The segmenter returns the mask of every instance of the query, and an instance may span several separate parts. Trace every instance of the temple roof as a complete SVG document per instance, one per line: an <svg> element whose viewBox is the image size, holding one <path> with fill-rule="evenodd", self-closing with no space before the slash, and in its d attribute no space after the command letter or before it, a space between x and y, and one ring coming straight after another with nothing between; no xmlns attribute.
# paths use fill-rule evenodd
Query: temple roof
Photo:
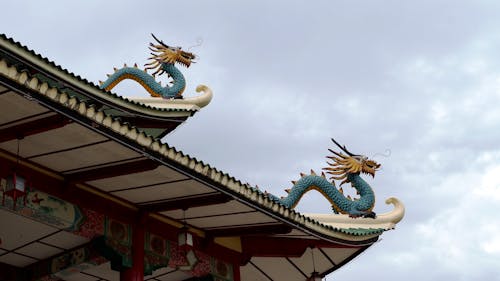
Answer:
<svg viewBox="0 0 500 281"><path fill-rule="evenodd" d="M266 234L269 239L300 239L306 241L317 241L318 245L326 245L321 251L325 262L317 265L322 275L331 272L374 243L385 230L392 229L405 213L396 198L387 202L396 205L396 212L379 221L364 218L354 219L344 216L305 215L285 206L266 193L164 143L159 139L200 109L196 106L179 108L179 101L159 107L152 107L103 90L91 82L68 71L13 40L0 35L0 103L2 107L0 127L0 157L14 162L18 135L23 134L20 166L38 171L42 179L62 185L69 182L74 190L89 197L80 200L93 206L90 198L99 198L116 207L112 214L127 217L116 213L121 210L126 214L133 214L139 211L148 211L149 219L177 226L183 220L200 236L215 237L220 245L241 252L255 246L254 236L242 237L247 233ZM267 260L282 263L270 249L270 255L256 253L248 265L242 268L242 273L257 276L279 274L279 267L266 269ZM294 261L285 261L281 269L309 267L306 260L308 245L304 244L300 254ZM81 199L67 194L65 199L74 203ZM241 237L238 243L229 242L229 237ZM58 188L49 186L48 192ZM101 206L94 206L99 210L106 210Z"/></svg>
<svg viewBox="0 0 500 281"><path fill-rule="evenodd" d="M0 34L0 42L3 59L8 63L15 63L17 67L26 71L47 83L49 86L62 90L71 97L75 97L90 106L91 105L98 107L104 112L121 118L122 122L128 122L152 135L156 137L162 137L190 117L200 110L200 106L180 100L174 100L168 105L157 106L158 103L150 103L151 99L144 98L140 99L126 98L109 91L105 91L101 89L95 84L82 77L71 72L10 38L7 38L4 34ZM205 106L211 100L211 92L207 96L208 100L202 101L201 106Z"/></svg>

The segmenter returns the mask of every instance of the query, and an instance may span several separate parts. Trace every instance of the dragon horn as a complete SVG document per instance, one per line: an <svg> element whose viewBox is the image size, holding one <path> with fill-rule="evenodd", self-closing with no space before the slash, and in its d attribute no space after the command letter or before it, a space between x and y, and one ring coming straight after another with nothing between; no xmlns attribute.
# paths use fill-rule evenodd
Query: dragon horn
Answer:
<svg viewBox="0 0 500 281"><path fill-rule="evenodd" d="M157 42L166 47L169 48L169 46L164 43L162 43L164 42L156 38L156 37L152 32L151 34L152 36Z"/></svg>
<svg viewBox="0 0 500 281"><path fill-rule="evenodd" d="M345 173L344 171L330 171L326 173L329 173L327 174L336 175L341 175Z"/></svg>
<svg viewBox="0 0 500 281"><path fill-rule="evenodd" d="M328 149L330 152L342 158L346 158L347 157L342 154L337 152L330 149Z"/></svg>
<svg viewBox="0 0 500 281"><path fill-rule="evenodd" d="M352 153L348 151L345 145L343 146L342 146L336 141L332 138L331 139L336 145L350 156L359 156L361 155L357 155Z"/></svg>

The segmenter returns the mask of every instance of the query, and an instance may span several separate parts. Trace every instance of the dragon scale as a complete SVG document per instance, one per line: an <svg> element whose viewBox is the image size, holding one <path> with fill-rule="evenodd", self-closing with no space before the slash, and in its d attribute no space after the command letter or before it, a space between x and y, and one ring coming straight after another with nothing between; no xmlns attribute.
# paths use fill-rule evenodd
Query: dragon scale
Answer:
<svg viewBox="0 0 500 281"><path fill-rule="evenodd" d="M136 81L142 86L154 97L161 97L165 99L178 98L182 98L182 94L186 86L186 82L184 77L180 70L174 65L177 63L188 68L197 56L189 52L183 51L181 47L172 47L167 45L153 35L153 37L159 44L150 43L149 49L152 51L149 63L145 64L145 69L141 70L135 65L131 67L124 66L122 69L115 69L113 74L109 75L107 80L103 82L100 81L100 88L109 91L120 82L126 79L130 79ZM160 83L155 80L156 74L160 75L166 73L172 80L172 85L163 87ZM148 73L147 70L155 71L151 74Z"/></svg>
<svg viewBox="0 0 500 281"><path fill-rule="evenodd" d="M365 156L352 154L346 148L339 145L336 141L332 139L347 155L330 150L335 155L326 157L333 160L333 164L328 162L329 167L323 168L328 174L332 175L331 179L338 180L342 180L341 185L345 183L351 183L351 186L356 189L361 198L352 200L350 196L344 196L342 188L337 189L333 180L330 182L322 172L321 177L312 171L310 175L301 174L301 178L297 182L292 181L293 185L292 189L287 189L288 195L280 199L272 194L268 194L272 199L279 202L289 208L294 208L305 193L311 190L317 190L326 197L332 206L333 212L338 213L347 214L352 217L368 217L375 218L375 214L372 210L375 202L375 196L373 190L369 184L361 178L360 174L363 173L374 176L376 171L381 165L369 159Z"/></svg>
<svg viewBox="0 0 500 281"><path fill-rule="evenodd" d="M285 206L291 208L295 207L303 195L310 190L316 190L325 196L332 205L332 208L335 213L340 213L349 214L353 216L361 216L370 212L374 206L375 198L372 188L357 174L352 174L348 175L353 187L356 189L360 196L359 200L352 200L344 196L342 192L337 189L334 184L328 181L325 177L316 175L305 175L298 180L290 190L288 196L280 199L274 196L273 197Z"/></svg>
<svg viewBox="0 0 500 281"><path fill-rule="evenodd" d="M145 71L136 67L124 67L115 71L110 77L100 85L101 89L110 90L120 82L126 79L130 79L136 81L148 91L153 97L173 98L181 96L186 86L186 82L183 74L176 68L174 64L166 63L161 63L161 69L172 77L173 85L164 87L154 79L155 78Z"/></svg>

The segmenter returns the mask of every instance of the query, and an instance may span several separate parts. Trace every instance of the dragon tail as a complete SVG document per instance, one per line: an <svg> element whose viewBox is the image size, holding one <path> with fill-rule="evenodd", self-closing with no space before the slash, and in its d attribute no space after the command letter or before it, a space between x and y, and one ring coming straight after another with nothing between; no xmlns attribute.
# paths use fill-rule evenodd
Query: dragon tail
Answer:
<svg viewBox="0 0 500 281"><path fill-rule="evenodd" d="M144 70L138 68L136 64L134 67L127 67L126 64L123 68L119 69L114 68L114 74L108 75L108 79L104 82L100 81L100 88L109 91L115 87L118 83L126 79L130 79L137 82L147 91L154 97L162 97L162 93L164 90L160 83L156 82L155 79Z"/></svg>
<svg viewBox="0 0 500 281"><path fill-rule="evenodd" d="M346 213L354 202L350 197L344 197L342 188L337 189L334 183L328 181L324 174L318 175L312 171L310 175L301 174L301 178L297 181L292 181L294 187L285 190L289 195L280 199L273 195L269 194L270 197L287 207L294 208L305 193L311 190L315 190L321 193L324 197L328 199L332 206L333 211L336 213Z"/></svg>

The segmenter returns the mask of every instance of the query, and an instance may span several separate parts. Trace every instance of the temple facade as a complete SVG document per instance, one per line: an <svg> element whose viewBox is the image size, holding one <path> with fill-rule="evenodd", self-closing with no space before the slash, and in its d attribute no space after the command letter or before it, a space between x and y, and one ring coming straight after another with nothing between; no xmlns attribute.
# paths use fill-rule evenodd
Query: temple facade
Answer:
<svg viewBox="0 0 500 281"><path fill-rule="evenodd" d="M361 179L363 174L374 174L381 165L361 155L353 154L334 140L330 166L322 173L312 171L296 182L286 198L279 198L241 181L161 141L163 137L211 102L212 92L208 86L200 85L193 97L184 97L185 79L175 65L188 66L196 56L177 47L170 46L155 37L150 46L154 55L144 71L135 65L117 69L104 81L96 84L72 73L10 38L0 34L0 280L152 280L161 281L202 280L234 281L301 280L319 280L341 267L375 243L385 231L393 229L404 216L404 207L397 198L388 198L385 203L394 205L393 211L385 214L374 214L374 194L369 185ZM303 194L313 189L321 192L332 205L333 211L329 214L301 214L293 209ZM128 99L112 92L113 87L125 79L136 80L151 97ZM350 184L360 192L359 199L343 196L340 182ZM155 74L172 76L172 85L164 87L155 81Z"/></svg>

